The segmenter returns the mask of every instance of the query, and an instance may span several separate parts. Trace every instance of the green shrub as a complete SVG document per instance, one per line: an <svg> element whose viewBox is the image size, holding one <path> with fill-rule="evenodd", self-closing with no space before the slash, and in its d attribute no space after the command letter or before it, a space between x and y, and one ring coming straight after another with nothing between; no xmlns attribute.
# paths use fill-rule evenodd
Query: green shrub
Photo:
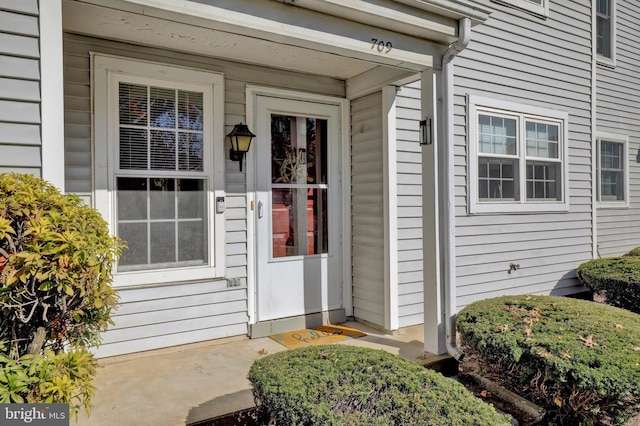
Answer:
<svg viewBox="0 0 640 426"><path fill-rule="evenodd" d="M635 247L627 253L627 256L640 256L640 247Z"/></svg>
<svg viewBox="0 0 640 426"><path fill-rule="evenodd" d="M73 413L81 405L89 408L92 391L90 380L95 371L94 359L87 349L99 345L100 334L110 322L111 311L117 301L117 294L111 287L112 267L121 249L121 242L109 235L108 226L97 211L87 206L76 196L62 194L53 186L31 175L1 174L0 179L0 365L4 372L0 377L0 401L52 402L69 403Z"/></svg>
<svg viewBox="0 0 640 426"><path fill-rule="evenodd" d="M472 358L479 358L482 369L501 379L507 388L546 407L552 419L562 424L622 424L626 418L638 412L640 400L640 317L635 313L605 305L583 300L548 296L506 296L472 303L457 315L457 325L462 341Z"/></svg>
<svg viewBox="0 0 640 426"><path fill-rule="evenodd" d="M612 305L640 313L640 256L629 256L595 259L581 264L576 270L577 276L585 286L595 293L606 295L606 302Z"/></svg>
<svg viewBox="0 0 640 426"><path fill-rule="evenodd" d="M477 399L460 384L410 361L383 351L345 345L319 345L278 353L259 359L252 365L248 377L253 386L254 397L261 408L267 410L275 424L298 425L466 425L510 425L509 418L497 414L491 406Z"/></svg>

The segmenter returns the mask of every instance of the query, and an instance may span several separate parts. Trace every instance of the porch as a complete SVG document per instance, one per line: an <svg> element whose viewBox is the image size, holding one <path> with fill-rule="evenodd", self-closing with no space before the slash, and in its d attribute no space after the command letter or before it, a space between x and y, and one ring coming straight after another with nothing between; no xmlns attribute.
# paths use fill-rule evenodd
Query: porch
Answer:
<svg viewBox="0 0 640 426"><path fill-rule="evenodd" d="M94 408L90 417L81 412L77 425L82 426L116 424L121 426L134 425L182 425L195 423L252 406L253 402L250 385L246 377L250 367L256 358L288 349L269 337L253 339L236 337L226 339L103 359L99 361L98 373L94 382L98 388L93 400ZM363 346L384 350L423 364L452 361L450 357L425 354L422 341L423 331L421 325L406 329L403 335L389 335L357 322L349 322L349 326L364 332L367 336L356 339L348 339L344 344Z"/></svg>

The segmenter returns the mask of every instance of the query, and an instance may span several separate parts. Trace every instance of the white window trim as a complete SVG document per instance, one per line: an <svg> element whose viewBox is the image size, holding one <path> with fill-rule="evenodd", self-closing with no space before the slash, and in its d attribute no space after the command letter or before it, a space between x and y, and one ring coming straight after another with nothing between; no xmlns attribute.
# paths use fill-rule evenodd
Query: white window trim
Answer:
<svg viewBox="0 0 640 426"><path fill-rule="evenodd" d="M468 173L467 177L468 189L468 206L470 214L509 213L567 212L570 204L569 200L568 143L568 120L569 116L567 112L495 99L472 95L467 95L468 112L467 116L468 140ZM526 167L519 167L519 179L520 201L507 202L503 201L478 201L478 164L477 125L478 110L489 110L494 108L498 114L507 114L525 116L545 121L554 120L560 122L560 130L559 135L561 139L559 156L561 160L562 200L558 201L526 201ZM525 149L523 143L519 138L518 143L519 150ZM525 120L521 119L519 121L522 129Z"/></svg>
<svg viewBox="0 0 640 426"><path fill-rule="evenodd" d="M205 92L211 94L205 97L213 114L205 118L204 126L211 129L212 145L204 148L210 150L205 157L213 160L204 166L209 183L208 191L209 237L209 266L186 268L173 268L161 270L118 272L114 269L114 287L124 287L164 283L222 278L225 272L225 244L224 213L216 213L214 202L217 197L225 197L224 182L224 78L222 74L139 60L111 56L91 52L91 64L93 88L92 92L94 109L93 113L94 131L93 135L94 187L94 207L99 210L109 225L113 235L115 227L115 163L117 147L115 127L116 121L115 115L107 110L115 95L113 88L117 76L124 74L142 78L161 79L201 86Z"/></svg>
<svg viewBox="0 0 640 426"><path fill-rule="evenodd" d="M516 8L532 14L538 16L546 18L549 16L549 0L542 0L542 5L537 5L530 2L526 0L492 0L493 2L502 4L507 6Z"/></svg>
<svg viewBox="0 0 640 426"><path fill-rule="evenodd" d="M616 65L617 28L617 0L611 0L611 13L610 17L611 27L611 39L610 41L611 57L607 57L597 53L597 6L595 0L593 6L593 11L594 15L593 22L594 26L592 32L593 36L594 50L596 53L596 60L599 65L610 67L615 67Z"/></svg>
<svg viewBox="0 0 640 426"><path fill-rule="evenodd" d="M597 158L596 174L597 208L604 209L626 209L630 208L629 171L630 166L629 151L629 146L628 135L605 132L596 132L597 144L596 154ZM623 144L623 155L624 167L623 171L624 185L624 201L606 201L601 199L601 140L609 142L614 142Z"/></svg>

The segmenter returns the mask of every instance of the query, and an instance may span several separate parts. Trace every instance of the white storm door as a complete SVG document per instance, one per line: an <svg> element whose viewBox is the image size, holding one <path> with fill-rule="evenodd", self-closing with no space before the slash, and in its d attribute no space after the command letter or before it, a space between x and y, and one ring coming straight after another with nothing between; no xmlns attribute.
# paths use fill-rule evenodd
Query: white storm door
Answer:
<svg viewBox="0 0 640 426"><path fill-rule="evenodd" d="M342 308L342 259L341 230L342 218L340 166L341 158L341 111L338 105L286 99L257 95L256 145L256 251L257 257L256 312L258 322Z"/></svg>

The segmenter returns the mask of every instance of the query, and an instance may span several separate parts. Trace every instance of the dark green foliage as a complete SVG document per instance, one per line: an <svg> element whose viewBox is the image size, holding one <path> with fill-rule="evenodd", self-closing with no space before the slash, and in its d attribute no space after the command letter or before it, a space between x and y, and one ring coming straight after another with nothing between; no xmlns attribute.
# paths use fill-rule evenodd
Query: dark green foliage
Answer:
<svg viewBox="0 0 640 426"><path fill-rule="evenodd" d="M624 419L638 412L640 400L640 317L634 313L606 305L583 300L548 296L506 296L472 303L457 315L458 330L466 350L471 354L478 356L484 369L502 380L509 389L545 406L559 424L623 424Z"/></svg>
<svg viewBox="0 0 640 426"><path fill-rule="evenodd" d="M595 293L606 295L606 302L612 305L640 313L640 256L636 255L629 255L629 256L595 259L581 264L576 270L577 275L584 285Z"/></svg>
<svg viewBox="0 0 640 426"><path fill-rule="evenodd" d="M640 247L635 247L627 253L627 256L640 256Z"/></svg>
<svg viewBox="0 0 640 426"><path fill-rule="evenodd" d="M76 196L62 194L57 188L32 175L0 174L0 371L0 402L48 402L69 403L73 414L82 405L86 408L90 407L89 397L94 393L90 381L95 371L94 359L88 349L99 344L100 334L110 322L111 311L117 301L117 295L110 285L112 277L112 268L121 248L120 242L109 234L108 226L97 211L87 206Z"/></svg>
<svg viewBox="0 0 640 426"><path fill-rule="evenodd" d="M383 351L345 345L319 345L274 354L258 360L251 367L248 377L252 384L254 395L261 407L267 410L276 424L293 425L464 425L510 425L508 417L498 415L491 406L475 398L461 384L410 361Z"/></svg>

